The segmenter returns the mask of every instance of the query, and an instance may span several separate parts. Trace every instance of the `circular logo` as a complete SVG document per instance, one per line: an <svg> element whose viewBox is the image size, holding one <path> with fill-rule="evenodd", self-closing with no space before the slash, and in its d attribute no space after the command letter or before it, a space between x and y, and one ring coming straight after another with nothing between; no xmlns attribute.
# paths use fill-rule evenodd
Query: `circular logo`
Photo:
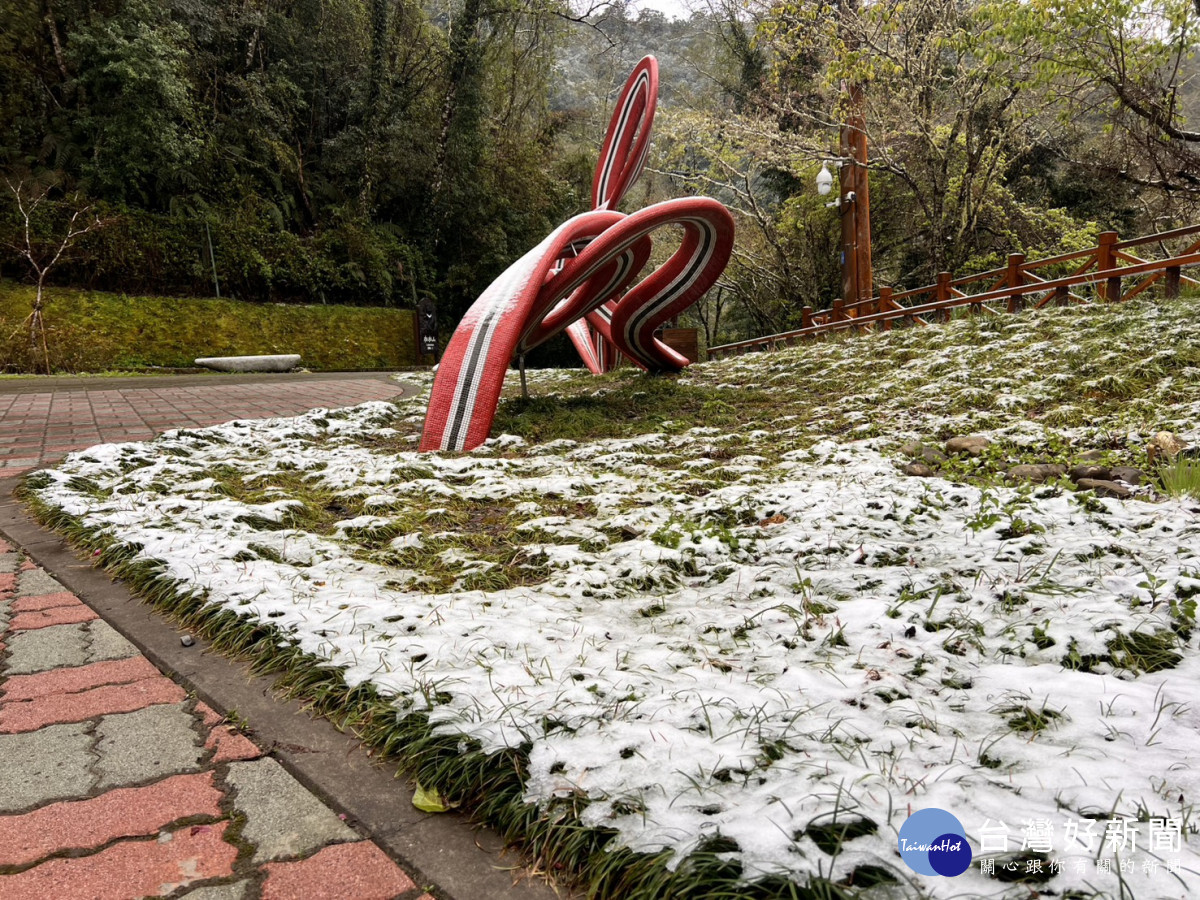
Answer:
<svg viewBox="0 0 1200 900"><path fill-rule="evenodd" d="M904 862L912 870L922 875L952 877L961 874L971 865L972 852L961 824L953 814L938 808L929 808L912 813L899 831L898 848Z"/></svg>

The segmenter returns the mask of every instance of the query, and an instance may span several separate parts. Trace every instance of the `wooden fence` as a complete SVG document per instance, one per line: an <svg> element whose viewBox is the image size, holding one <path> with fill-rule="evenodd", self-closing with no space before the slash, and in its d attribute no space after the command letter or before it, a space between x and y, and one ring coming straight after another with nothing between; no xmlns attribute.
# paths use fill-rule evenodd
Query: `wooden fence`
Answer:
<svg viewBox="0 0 1200 900"><path fill-rule="evenodd" d="M1166 297L1177 297L1182 283L1200 287L1200 280L1183 275L1184 268L1200 265L1200 224L1122 241L1116 232L1101 233L1097 247L1027 262L1023 254L1011 254L1005 267L957 278L948 272L940 273L935 284L899 292L885 286L876 297L851 303L838 299L831 309L818 312L807 306L802 309L802 328L791 331L708 348L709 359L789 345L799 340L835 331L890 329L896 323L921 326L948 321L954 309L964 308L977 313L1014 313L1026 308L1040 308L1050 304L1062 306L1094 300L1123 302L1141 293L1161 280ZM1166 257L1152 261L1135 255L1129 250L1156 244ZM1167 248L1167 242L1181 242L1184 248L1173 252ZM1074 289L1090 287L1094 297L1088 297Z"/></svg>

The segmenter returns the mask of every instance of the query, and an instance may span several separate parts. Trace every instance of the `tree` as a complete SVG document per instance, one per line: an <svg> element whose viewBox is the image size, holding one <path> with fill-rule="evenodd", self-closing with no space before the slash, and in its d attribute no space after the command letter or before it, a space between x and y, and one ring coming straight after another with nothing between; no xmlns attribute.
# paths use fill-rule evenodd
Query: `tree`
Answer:
<svg viewBox="0 0 1200 900"><path fill-rule="evenodd" d="M1150 216L1192 216L1200 203L1200 132L1187 122L1197 112L1196 97L1190 85L1197 73L1196 52L1200 31L1200 2L1186 0L1031 0L995 10L994 29L1008 38L1007 55L1018 56L1029 72L1029 85L1058 117L1053 126L1064 137L1056 145L1061 158L1106 179L1120 178L1158 199L1149 209Z"/></svg>
<svg viewBox="0 0 1200 900"><path fill-rule="evenodd" d="M30 365L35 360L40 346L46 374L50 374L51 369L44 317L44 288L46 279L51 270L81 237L108 224L95 213L89 203L81 206L68 201L49 201L50 187L33 185L26 181L5 177L5 183L14 198L18 216L18 235L11 248L28 263L34 275L36 288L30 313L17 329L28 328ZM55 206L65 222L51 237L45 234L47 207Z"/></svg>

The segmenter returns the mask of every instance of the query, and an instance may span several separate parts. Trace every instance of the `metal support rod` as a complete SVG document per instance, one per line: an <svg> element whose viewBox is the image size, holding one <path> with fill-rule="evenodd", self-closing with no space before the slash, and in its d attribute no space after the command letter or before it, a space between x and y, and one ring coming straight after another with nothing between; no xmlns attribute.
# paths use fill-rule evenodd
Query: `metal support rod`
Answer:
<svg viewBox="0 0 1200 900"><path fill-rule="evenodd" d="M215 256L208 222L206 220L205 227L207 240L215 292L215 297L220 298L219 282L215 262Z"/></svg>

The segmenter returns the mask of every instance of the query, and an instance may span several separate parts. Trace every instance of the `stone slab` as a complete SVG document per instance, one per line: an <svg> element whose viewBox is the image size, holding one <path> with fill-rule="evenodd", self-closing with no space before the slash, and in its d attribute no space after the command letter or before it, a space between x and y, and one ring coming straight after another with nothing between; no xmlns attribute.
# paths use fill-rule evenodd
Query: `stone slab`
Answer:
<svg viewBox="0 0 1200 900"><path fill-rule="evenodd" d="M21 573L17 580L17 597L27 597L61 593L66 591L65 587L59 582L40 568L35 568Z"/></svg>
<svg viewBox="0 0 1200 900"><path fill-rule="evenodd" d="M101 620L94 620L87 628L88 645L87 650L87 662L95 662L122 659L138 655L138 649L107 623Z"/></svg>
<svg viewBox="0 0 1200 900"><path fill-rule="evenodd" d="M63 666L79 666L88 662L88 637L83 624L67 624L14 633L5 638L9 656L4 668L5 675L32 674Z"/></svg>
<svg viewBox="0 0 1200 900"><path fill-rule="evenodd" d="M92 751L93 738L89 735L85 723L51 726L32 733L13 735L0 735L0 812L8 813L20 811L52 801L85 795L89 792L95 779L91 769L96 757Z"/></svg>
<svg viewBox="0 0 1200 900"><path fill-rule="evenodd" d="M142 783L168 775L198 770L203 750L199 743L192 717L180 703L148 707L134 712L105 716L95 728L100 740L95 749L100 758L95 767L101 788Z"/></svg>
<svg viewBox="0 0 1200 900"><path fill-rule="evenodd" d="M355 840L358 836L326 806L304 787L274 759L265 758L250 762L237 762L229 764L226 782L235 789L234 806L247 817L241 837L255 845L254 861L259 862L307 854L330 842Z"/></svg>
<svg viewBox="0 0 1200 900"><path fill-rule="evenodd" d="M182 895L180 900L244 900L248 895L249 881L238 881L232 883L199 887Z"/></svg>
<svg viewBox="0 0 1200 900"><path fill-rule="evenodd" d="M301 356L293 354L282 355L262 355L198 358L194 360L196 365L222 372L286 372L300 365Z"/></svg>

